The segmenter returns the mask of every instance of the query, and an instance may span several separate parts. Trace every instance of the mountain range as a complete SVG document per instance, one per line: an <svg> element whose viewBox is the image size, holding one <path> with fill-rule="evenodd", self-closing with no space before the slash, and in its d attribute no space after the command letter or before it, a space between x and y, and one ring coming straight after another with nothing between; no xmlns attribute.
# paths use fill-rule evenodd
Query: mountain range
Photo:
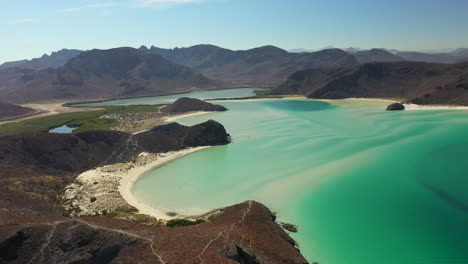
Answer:
<svg viewBox="0 0 468 264"><path fill-rule="evenodd" d="M155 47L123 48L85 51L75 50L63 50L31 60L5 63L0 67L0 93L4 102L21 103L42 101L63 100L71 101L94 100L139 96L169 94L204 89L214 89L244 86L260 86L279 87L273 90L277 93L291 92L308 95L316 89L323 91L320 86L339 83L344 79L350 81L359 78L358 86L376 90L367 94L378 94L377 90L382 89L382 96L400 96L410 99L421 98L421 92L434 94L432 84L438 84L442 87L452 87L459 71L455 70L461 67L468 57L468 49L460 49L447 53L434 54L377 49L365 50L353 49L348 52L338 49L327 49L315 52L292 53L273 46L267 46L246 50L235 51L211 45L198 45L187 48L164 49ZM342 88L344 97L345 91L357 92L348 96L367 96L360 90L349 90L351 86ZM442 62L446 64L417 64L404 61ZM442 90L453 98L458 90ZM420 103L433 103L440 100L423 99ZM464 99L455 100L449 102L466 104ZM397 76L399 86L391 88ZM404 92L394 93L396 88L408 90ZM428 83L414 85L415 80ZM366 82L362 82L365 75L369 75ZM421 73L425 69L429 74ZM431 76L430 72L438 73Z"/></svg>
<svg viewBox="0 0 468 264"><path fill-rule="evenodd" d="M372 98L401 98L410 102L420 104L453 104L468 105L468 62L457 64L446 64L415 62L391 62L379 63L368 63L343 67L312 69L297 72L290 76L287 81L272 90L270 94L297 94L304 95L310 98L329 99L340 99L353 97Z"/></svg>
<svg viewBox="0 0 468 264"><path fill-rule="evenodd" d="M296 71L311 68L342 66L356 64L359 62L351 55L339 49L328 49L317 52L305 53L291 53L279 48L272 46L267 46L246 50L237 51L226 49L211 45L198 45L187 48L164 49L158 48L153 46L149 48L143 46L139 49L148 54L158 54L171 61L178 64L187 66L196 71L201 73L209 78L221 80L228 82L232 85L271 85L280 82Z"/></svg>
<svg viewBox="0 0 468 264"><path fill-rule="evenodd" d="M217 87L219 83L209 79L200 74L193 71L187 67L175 64L157 55L150 55L133 48L119 48L108 50L93 50L82 53L71 59L64 65L56 69L50 68L38 71L16 68L11 68L0 71L0 91L4 101L19 103L35 101L64 100L97 99L164 94L200 89L212 89Z"/></svg>

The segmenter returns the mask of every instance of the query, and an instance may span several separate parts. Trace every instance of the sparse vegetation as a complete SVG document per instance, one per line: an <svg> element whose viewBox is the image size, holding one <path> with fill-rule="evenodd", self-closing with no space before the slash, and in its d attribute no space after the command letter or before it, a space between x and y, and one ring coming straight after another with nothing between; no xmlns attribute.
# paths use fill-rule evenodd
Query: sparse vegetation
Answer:
<svg viewBox="0 0 468 264"><path fill-rule="evenodd" d="M244 100L253 99L272 98L284 98L284 96L280 95L268 95L265 93L269 90L256 90L254 91L255 95L253 96L248 97L230 98L220 98L205 100L208 101L214 101L231 100Z"/></svg>
<svg viewBox="0 0 468 264"><path fill-rule="evenodd" d="M103 110L91 111L85 111L60 114L44 117L28 119L23 121L4 124L0 126L0 133L40 132L46 132L53 128L59 127L65 125L72 127L78 127L72 132L76 133L91 130L106 130L117 124L117 120L105 118L101 118L99 117L108 114L133 113L139 113L158 112L159 107L148 105L136 105L134 106L121 106L103 107Z"/></svg>
<svg viewBox="0 0 468 264"><path fill-rule="evenodd" d="M217 215L216 214L212 214L208 216L208 221L210 221L210 222L215 220L215 219Z"/></svg>
<svg viewBox="0 0 468 264"><path fill-rule="evenodd" d="M120 213L128 214L133 213L139 212L137 211L139 210L134 207L130 206L123 206L125 207L120 207L115 210L115 212Z"/></svg>
<svg viewBox="0 0 468 264"><path fill-rule="evenodd" d="M119 214L115 212L111 212L104 215L109 218L113 218L117 216Z"/></svg>
<svg viewBox="0 0 468 264"><path fill-rule="evenodd" d="M186 226L197 225L206 221L202 219L193 220L183 219L173 219L166 222L166 226L170 227L181 226Z"/></svg>
<svg viewBox="0 0 468 264"><path fill-rule="evenodd" d="M90 200L90 202L94 202L98 199L95 197L91 197Z"/></svg>
<svg viewBox="0 0 468 264"><path fill-rule="evenodd" d="M80 207L73 207L69 209L69 212L72 213L80 213L82 211Z"/></svg>

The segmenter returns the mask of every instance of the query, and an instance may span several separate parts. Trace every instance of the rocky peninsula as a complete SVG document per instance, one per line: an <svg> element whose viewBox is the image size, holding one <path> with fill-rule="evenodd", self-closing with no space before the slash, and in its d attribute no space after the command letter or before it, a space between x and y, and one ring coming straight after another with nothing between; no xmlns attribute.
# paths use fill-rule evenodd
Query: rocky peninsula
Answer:
<svg viewBox="0 0 468 264"><path fill-rule="evenodd" d="M158 219L138 211L121 196L121 179L106 177L106 173L119 172L121 176L144 165L179 156L204 147L229 143L229 135L221 124L211 120L191 127L173 123L158 126L143 133L133 134L117 131L91 131L74 134L31 133L0 136L0 179L1 183L0 202L0 263L130 263L136 260L143 263L307 263L298 250L295 243L275 221L275 216L264 205L251 201L225 208L195 225L184 227L167 227ZM99 178L85 177L84 172L97 169L101 174L94 174ZM96 190L103 195L88 195ZM75 188L84 192L73 192Z"/></svg>

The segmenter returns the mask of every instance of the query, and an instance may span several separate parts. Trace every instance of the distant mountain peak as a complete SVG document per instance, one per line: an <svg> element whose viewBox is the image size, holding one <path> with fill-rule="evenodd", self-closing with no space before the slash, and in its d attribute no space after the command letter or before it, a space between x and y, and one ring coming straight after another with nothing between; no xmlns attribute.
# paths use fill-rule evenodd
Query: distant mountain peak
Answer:
<svg viewBox="0 0 468 264"><path fill-rule="evenodd" d="M369 50L358 51L353 54L360 63L377 62L388 62L405 61L405 59L392 53L388 51L383 49L374 48Z"/></svg>
<svg viewBox="0 0 468 264"><path fill-rule="evenodd" d="M23 60L19 61L7 62L1 65L0 64L0 69L14 68L14 67L18 68L36 70L41 70L49 68L58 68L62 66L72 58L78 55L82 52L81 50L67 49L61 49L61 50L53 52L49 55L44 53L41 57L28 60Z"/></svg>

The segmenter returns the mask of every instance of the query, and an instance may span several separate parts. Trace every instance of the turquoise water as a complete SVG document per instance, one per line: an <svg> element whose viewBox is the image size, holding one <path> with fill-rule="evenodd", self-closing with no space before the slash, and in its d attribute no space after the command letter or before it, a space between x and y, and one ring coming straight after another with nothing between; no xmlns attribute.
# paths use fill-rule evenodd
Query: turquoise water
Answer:
<svg viewBox="0 0 468 264"><path fill-rule="evenodd" d="M212 119L222 122L232 136L233 144L215 147L189 155L150 172L139 179L134 187L136 197L150 205L169 211L199 213L214 208L254 199L265 204L278 214L280 220L299 225L299 232L292 235L299 243L301 251L310 262L317 261L321 264L345 264L468 263L468 133L468 111L419 111L385 112L386 103L355 101L335 101L331 103L301 100L277 100L273 101L250 101L222 102L230 111L186 118L178 121L189 125Z"/></svg>
<svg viewBox="0 0 468 264"><path fill-rule="evenodd" d="M69 127L66 125L62 125L64 126L54 128L50 130L49 129L49 133L59 133L68 134L73 132L76 128L77 127Z"/></svg>
<svg viewBox="0 0 468 264"><path fill-rule="evenodd" d="M165 104L169 104L181 97L187 97L201 99L205 100L208 99L216 99L241 98L250 97L255 95L254 90L263 90L259 88L240 88L238 89L229 89L210 91L198 91L189 93L185 93L169 95L162 96L144 97L133 98L113 100L99 102L76 104L76 106L84 106L95 107L104 106L127 105L150 105Z"/></svg>

